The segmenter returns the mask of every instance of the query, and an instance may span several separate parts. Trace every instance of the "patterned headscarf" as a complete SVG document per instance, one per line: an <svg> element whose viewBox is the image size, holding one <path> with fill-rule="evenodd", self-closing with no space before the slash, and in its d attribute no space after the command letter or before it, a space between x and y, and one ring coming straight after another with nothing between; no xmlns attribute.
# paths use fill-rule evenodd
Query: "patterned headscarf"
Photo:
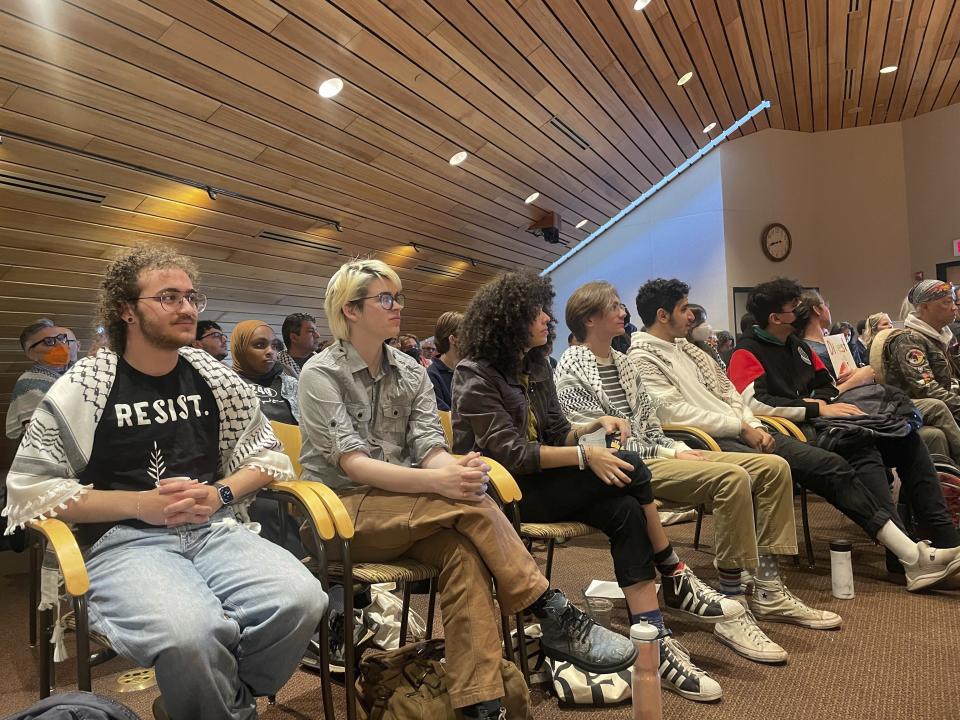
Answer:
<svg viewBox="0 0 960 720"><path fill-rule="evenodd" d="M260 375L247 366L245 354L255 332L258 328L263 326L270 327L264 321L253 319L240 322L235 327L231 336L231 349L233 360L233 370L245 376L255 376Z"/></svg>
<svg viewBox="0 0 960 720"><path fill-rule="evenodd" d="M930 279L921 281L914 285L909 292L907 298L915 308L922 303L938 300L948 295L952 294L953 289L951 284L943 281Z"/></svg>
<svg viewBox="0 0 960 720"><path fill-rule="evenodd" d="M917 282L910 290L901 308L901 320L905 320L909 314L915 312L920 304L938 300L953 293L953 286L949 283L940 280L928 279Z"/></svg>

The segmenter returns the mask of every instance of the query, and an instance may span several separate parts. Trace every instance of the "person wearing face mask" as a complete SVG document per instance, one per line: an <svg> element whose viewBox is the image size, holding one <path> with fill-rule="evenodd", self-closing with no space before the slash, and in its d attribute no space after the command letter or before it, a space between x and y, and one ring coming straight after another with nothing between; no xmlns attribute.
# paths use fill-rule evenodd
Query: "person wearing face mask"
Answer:
<svg viewBox="0 0 960 720"><path fill-rule="evenodd" d="M246 320L236 324L231 337L231 348L234 371L254 387L260 401L261 409L268 419L289 424L299 424L299 406L297 400L297 380L277 359L283 347L271 327L261 320Z"/></svg>
<svg viewBox="0 0 960 720"><path fill-rule="evenodd" d="M44 318L24 328L20 335L20 344L26 355L34 364L17 379L12 391L10 404L7 412L5 429L7 438L18 440L26 430L34 411L49 389L75 361L78 344L71 330L54 325L51 320Z"/></svg>
<svg viewBox="0 0 960 720"><path fill-rule="evenodd" d="M426 368L429 368L430 362L424 358L421 348L419 340L415 335L409 334L403 334L399 336L399 345L401 352L409 356Z"/></svg>
<svg viewBox="0 0 960 720"><path fill-rule="evenodd" d="M707 322L707 311L702 305L690 304L689 309L694 318L687 335L687 340L699 348L726 370L726 366L717 349L718 342L716 332L712 326Z"/></svg>

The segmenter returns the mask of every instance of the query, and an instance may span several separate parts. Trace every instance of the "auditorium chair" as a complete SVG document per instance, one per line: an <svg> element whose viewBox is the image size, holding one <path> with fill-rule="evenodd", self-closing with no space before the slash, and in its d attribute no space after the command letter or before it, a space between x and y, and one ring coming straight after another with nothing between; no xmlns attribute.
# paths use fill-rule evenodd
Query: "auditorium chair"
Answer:
<svg viewBox="0 0 960 720"><path fill-rule="evenodd" d="M80 691L91 691L91 668L117 656L107 639L90 632L87 603L89 580L83 558L71 528L61 520L51 518L27 523L31 543L37 544L31 551L30 573L32 613L39 613L38 635L39 659L39 697L48 697L55 682L52 640L55 623L53 609L38 611L35 600L39 595L41 575L41 558L51 554L63 579L64 593L57 601L71 603L74 610L60 619L63 626L75 632L77 659L77 686ZM259 495L286 505L293 505L309 523L318 545L335 537L334 524L327 509L314 492L313 483L294 481L274 481L259 491ZM327 619L325 615L319 626L322 664L327 671L321 679L321 690L325 716L329 720L334 717L332 698L330 691L327 631ZM91 638L101 649L91 656ZM327 587L325 579L321 577L321 582Z"/></svg>

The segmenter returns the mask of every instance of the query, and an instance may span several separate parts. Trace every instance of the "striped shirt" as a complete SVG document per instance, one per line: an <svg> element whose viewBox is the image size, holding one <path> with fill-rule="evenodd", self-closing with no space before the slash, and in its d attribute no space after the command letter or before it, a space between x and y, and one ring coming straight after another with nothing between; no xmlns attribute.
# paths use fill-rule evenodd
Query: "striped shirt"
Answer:
<svg viewBox="0 0 960 720"><path fill-rule="evenodd" d="M627 417L632 416L632 410L627 400L626 393L622 387L616 365L613 363L612 358L601 359L597 357L597 364L603 390L610 401L611 405Z"/></svg>

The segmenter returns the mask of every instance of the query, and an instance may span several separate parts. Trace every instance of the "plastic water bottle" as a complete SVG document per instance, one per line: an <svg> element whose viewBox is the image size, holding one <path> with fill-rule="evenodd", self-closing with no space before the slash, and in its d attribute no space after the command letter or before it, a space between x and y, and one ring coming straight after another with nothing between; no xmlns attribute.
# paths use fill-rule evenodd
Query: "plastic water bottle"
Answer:
<svg viewBox="0 0 960 720"><path fill-rule="evenodd" d="M661 720L662 715L660 677L659 673L660 653L659 630L647 622L640 622L630 627L630 637L637 650L637 658L634 666L632 682L632 704L634 720Z"/></svg>
<svg viewBox="0 0 960 720"><path fill-rule="evenodd" d="M855 597L852 563L852 544L846 540L834 540L829 543L830 550L832 595L839 599L851 599Z"/></svg>

